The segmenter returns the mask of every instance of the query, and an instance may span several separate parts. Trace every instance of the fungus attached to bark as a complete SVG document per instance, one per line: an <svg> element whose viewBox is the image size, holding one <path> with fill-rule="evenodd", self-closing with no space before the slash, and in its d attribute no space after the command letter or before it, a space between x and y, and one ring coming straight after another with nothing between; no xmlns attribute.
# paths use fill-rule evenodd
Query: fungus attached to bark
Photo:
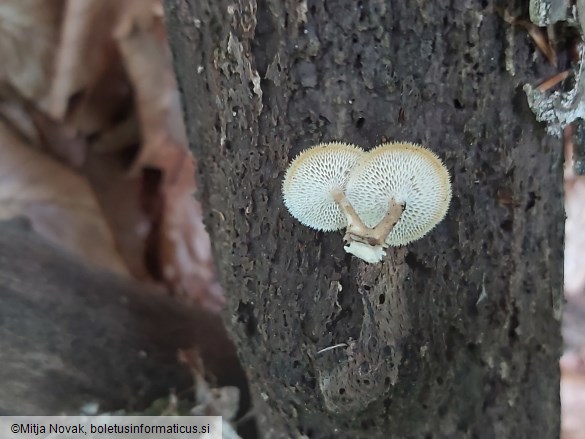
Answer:
<svg viewBox="0 0 585 439"><path fill-rule="evenodd" d="M376 246L399 246L407 244L424 236L442 220L447 212L451 197L450 177L446 168L438 157L431 151L419 145L403 142L383 144L368 152L351 171L345 193L347 201L353 208L360 219L366 227L375 231L376 240L368 243ZM365 242L360 235L361 231L354 232L348 227L349 244L347 250L351 250L351 241ZM399 213L397 206L401 206Z"/></svg>
<svg viewBox="0 0 585 439"><path fill-rule="evenodd" d="M366 153L356 146L340 143L321 144L301 153L288 168L283 185L284 202L291 214L304 225L321 231L331 231L346 228L344 250L370 263L381 262L387 246L401 246L423 237L443 219L447 211L451 197L450 175L440 159L431 151L418 145L404 142L383 144Z"/></svg>
<svg viewBox="0 0 585 439"><path fill-rule="evenodd" d="M362 149L350 144L333 142L321 144L304 151L298 155L290 165L286 173L282 188L284 202L292 216L306 226L323 231L332 231L341 229L347 226L346 217L336 200L344 192L348 177L350 171L364 154Z"/></svg>

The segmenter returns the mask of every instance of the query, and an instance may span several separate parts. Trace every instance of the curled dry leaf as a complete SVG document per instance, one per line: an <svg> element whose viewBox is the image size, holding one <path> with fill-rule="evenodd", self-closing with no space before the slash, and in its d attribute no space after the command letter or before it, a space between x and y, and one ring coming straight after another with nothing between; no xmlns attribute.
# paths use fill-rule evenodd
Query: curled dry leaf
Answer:
<svg viewBox="0 0 585 439"><path fill-rule="evenodd" d="M202 211L199 202L194 197L193 193L195 186L194 176L195 172L193 159L189 153L181 150L182 154L177 158L176 178L169 181L163 186L164 208L161 226L160 252L164 278L170 283L174 290L182 291L189 300L198 302L213 310L220 310L226 302L221 288L215 279L215 271L212 261L211 244L202 220Z"/></svg>
<svg viewBox="0 0 585 439"><path fill-rule="evenodd" d="M5 125L0 122L0 154L3 158L0 162L0 218L6 219L18 216L25 216L31 221L33 228L47 238L93 264L125 274L129 271L116 251L112 234L102 215L100 208L87 181L63 165L44 154L34 150L22 142L20 138Z"/></svg>
<svg viewBox="0 0 585 439"><path fill-rule="evenodd" d="M156 220L150 244L151 254L156 254L161 277L174 290L185 294L187 298L201 303L212 309L218 310L225 302L222 290L216 282L209 239L203 224L200 204L194 199L195 186L193 158L188 150L177 87L172 69L170 52L166 42L166 36L159 1L151 1L146 6L137 8L135 3L126 9L116 29L115 34L124 63L133 87L142 140L138 154L131 167L130 176L135 175L145 168L157 170L162 174L158 193L161 199L158 213L150 213Z"/></svg>
<svg viewBox="0 0 585 439"><path fill-rule="evenodd" d="M135 93L135 101L141 128L142 142L139 154L133 164L131 172L135 172L142 167L147 166L161 167L161 160L166 154L169 148L179 147L186 150L185 128L183 124L177 87L171 63L171 57L166 40L162 19L156 14L157 9L129 8L121 20L115 32L122 58Z"/></svg>
<svg viewBox="0 0 585 439"><path fill-rule="evenodd" d="M200 206L193 197L195 188L193 159L188 151L178 92L172 68L160 0L54 0L11 0L0 3L0 32L16 39L20 45L0 47L4 65L0 67L0 81L4 80L22 96L14 99L23 108L0 106L4 116L23 138L19 146L24 149L39 145L50 155L69 165L70 169L36 151L26 151L50 163L51 174L51 201L54 206L67 205L85 193L91 208L76 200L82 211L94 209L96 215L89 215L104 228L97 233L79 234L76 229L86 230L86 219L79 213L62 222L60 210L45 210L42 218L21 207L18 213L31 216L36 228L46 230L51 238L78 254L87 252L89 239L94 245L103 234L105 247L111 247L117 257L108 258L115 267L119 263L136 278L162 281L174 291L217 310L224 302L223 294L215 279L209 239L203 225ZM43 179L48 171L40 165L28 170L31 177ZM21 81L28 75L37 79L36 83ZM54 231L59 226L67 228L69 235L62 230ZM5 186L6 197L13 196ZM24 85L31 93L22 93ZM67 186L60 182L69 178ZM36 41L42 35L42 44Z"/></svg>
<svg viewBox="0 0 585 439"><path fill-rule="evenodd" d="M129 177L123 162L117 154L97 154L90 151L85 165L81 171L90 183L100 204L115 239L118 251L134 277L144 281L151 281L152 277L146 268L145 263L146 239L152 230L152 218L141 207L142 176L134 177Z"/></svg>
<svg viewBox="0 0 585 439"><path fill-rule="evenodd" d="M59 36L60 19L63 6L63 0L3 0L0 4L0 68L0 84L6 82L11 85L23 95L31 99L39 99L43 97L49 88L53 68L52 63Z"/></svg>
<svg viewBox="0 0 585 439"><path fill-rule="evenodd" d="M66 2L64 13L59 45L55 58L55 73L46 107L49 114L54 118L64 119L70 98L79 91L89 88L97 82L110 63L120 60L112 53L113 47L111 28L111 23L115 22L124 4L116 0L75 0Z"/></svg>

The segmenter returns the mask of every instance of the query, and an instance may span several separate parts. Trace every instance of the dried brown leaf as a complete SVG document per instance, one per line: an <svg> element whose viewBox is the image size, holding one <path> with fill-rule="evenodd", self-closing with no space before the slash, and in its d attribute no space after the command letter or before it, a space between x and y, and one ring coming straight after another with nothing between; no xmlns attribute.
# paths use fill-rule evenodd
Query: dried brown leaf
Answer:
<svg viewBox="0 0 585 439"><path fill-rule="evenodd" d="M141 167L148 166L160 167L161 148L178 145L186 150L185 130L182 120L179 97L164 29L164 24L159 14L160 1L152 1L148 3L152 8L128 8L116 31L116 36L123 59L135 93L135 100L142 133L143 142L138 156L133 165L133 172L137 172Z"/></svg>
<svg viewBox="0 0 585 439"><path fill-rule="evenodd" d="M210 309L217 310L221 309L225 303L224 293L215 279L215 270L213 266L210 241L202 220L202 210L200 205L193 195L195 184L194 176L195 172L193 159L190 154L185 151L179 151L183 154L177 155L177 162L178 168L174 179L169 179L162 189L165 202L161 225L160 253L163 275L166 281L172 285L173 289L184 293L188 299L198 302Z"/></svg>
<svg viewBox="0 0 585 439"><path fill-rule="evenodd" d="M55 74L46 108L51 116L57 119L64 119L70 99L74 94L87 88L96 83L104 71L108 69L109 64L119 62L119 58L114 51L114 45L112 33L113 27L125 3L115 0L74 0L66 2L59 44L55 59Z"/></svg>
<svg viewBox="0 0 585 439"><path fill-rule="evenodd" d="M53 60L59 37L59 29L64 0L5 0L0 3L0 69L0 83L7 82L20 92L24 96L31 99L41 99L49 89L53 68Z"/></svg>
<svg viewBox="0 0 585 439"><path fill-rule="evenodd" d="M48 239L75 254L91 264L110 269L119 273L127 274L128 270L116 250L113 237L92 191L86 180L49 156L31 148L8 127L4 123L0 122L0 204L0 218L6 219L22 215L30 220L34 229Z"/></svg>
<svg viewBox="0 0 585 439"><path fill-rule="evenodd" d="M127 166L121 154L98 154L90 152L86 163L82 171L90 183L114 236L118 252L134 277L141 280L153 280L146 268L145 261L146 241L152 229L152 218L144 210L141 205L142 177L131 177L127 175ZM120 140L113 138L114 142Z"/></svg>
<svg viewBox="0 0 585 439"><path fill-rule="evenodd" d="M115 34L134 92L142 140L138 154L131 168L130 175L137 175L145 168L159 170L161 177L157 191L151 191L150 204L161 210L151 213L155 219L148 254L155 255L155 261L150 263L151 271L156 273L175 291L183 293L188 298L217 311L225 302L221 288L216 281L209 239L202 222L201 208L193 196L195 190L194 163L187 146L177 87L175 80L159 1L149 1L145 6L135 7L138 3L134 3L126 9L117 27Z"/></svg>

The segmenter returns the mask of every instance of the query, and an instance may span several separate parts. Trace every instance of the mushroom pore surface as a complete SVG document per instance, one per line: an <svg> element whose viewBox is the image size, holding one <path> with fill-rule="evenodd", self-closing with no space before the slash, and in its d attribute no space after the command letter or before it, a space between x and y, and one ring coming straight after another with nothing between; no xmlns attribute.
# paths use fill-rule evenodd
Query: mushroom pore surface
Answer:
<svg viewBox="0 0 585 439"><path fill-rule="evenodd" d="M450 177L446 168L438 157L431 151L418 145L404 142L383 144L365 154L351 171L346 188L346 196L358 215L366 226L375 227L384 217L388 211L391 198L405 206L402 216L385 240L386 244L393 246L405 245L424 236L442 220L447 212L451 197Z"/></svg>
<svg viewBox="0 0 585 439"><path fill-rule="evenodd" d="M350 171L363 156L364 152L361 148L348 144L337 142L320 144L302 152L295 158L288 168L284 179L282 188L284 203L291 215L304 225L314 229L325 231L332 231L344 228L347 224L346 217L333 197L335 191L344 191Z"/></svg>

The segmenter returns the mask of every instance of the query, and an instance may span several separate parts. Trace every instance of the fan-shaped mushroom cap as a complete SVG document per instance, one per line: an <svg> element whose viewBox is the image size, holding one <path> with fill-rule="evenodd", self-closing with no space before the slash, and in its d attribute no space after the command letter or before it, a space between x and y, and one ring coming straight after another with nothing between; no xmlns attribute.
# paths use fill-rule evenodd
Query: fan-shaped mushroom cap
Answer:
<svg viewBox="0 0 585 439"><path fill-rule="evenodd" d="M346 217L332 196L335 191L344 192L350 170L365 153L362 149L350 144L334 142L320 144L300 153L288 167L283 183L282 189L284 202L293 217L305 225L314 229L325 231L332 231L344 228L347 224Z"/></svg>
<svg viewBox="0 0 585 439"><path fill-rule="evenodd" d="M367 153L351 171L346 188L346 197L366 226L375 227L384 217L388 211L390 199L394 199L397 203L406 205L401 217L385 240L386 244L393 246L400 246L421 238L443 219L448 209L451 197L450 177L446 168L438 157L431 151L419 145L405 142L397 142L383 144Z"/></svg>

